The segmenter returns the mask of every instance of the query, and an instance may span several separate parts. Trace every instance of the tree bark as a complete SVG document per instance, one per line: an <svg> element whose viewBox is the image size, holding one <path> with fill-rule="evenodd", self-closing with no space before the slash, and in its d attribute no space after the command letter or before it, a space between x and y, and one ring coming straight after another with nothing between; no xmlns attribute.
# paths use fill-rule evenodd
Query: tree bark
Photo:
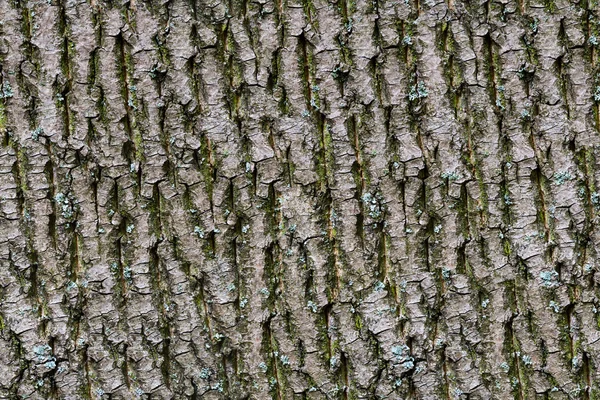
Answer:
<svg viewBox="0 0 600 400"><path fill-rule="evenodd" d="M525 0L488 1L293 0L38 1L0 0L0 170L0 399L599 399L600 321L598 245L600 109L600 24L597 1Z"/></svg>

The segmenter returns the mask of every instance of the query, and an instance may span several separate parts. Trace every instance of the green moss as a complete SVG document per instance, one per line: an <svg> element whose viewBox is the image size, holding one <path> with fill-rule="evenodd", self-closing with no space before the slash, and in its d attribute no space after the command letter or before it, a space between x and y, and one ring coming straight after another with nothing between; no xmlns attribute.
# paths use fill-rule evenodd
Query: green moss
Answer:
<svg viewBox="0 0 600 400"><path fill-rule="evenodd" d="M341 60L344 65L349 66L353 65L352 57L352 53L351 49L348 45L347 41L342 34L338 34L335 39L339 47L340 51Z"/></svg>
<svg viewBox="0 0 600 400"><path fill-rule="evenodd" d="M545 11L551 14L555 14L558 9L556 4L554 0L542 0L542 2L544 6Z"/></svg>
<svg viewBox="0 0 600 400"><path fill-rule="evenodd" d="M153 41L156 47L158 56L161 63L166 66L171 66L171 57L169 49L166 44L166 40L161 39L161 35L158 34L153 37Z"/></svg>
<svg viewBox="0 0 600 400"><path fill-rule="evenodd" d="M413 48L412 43L414 35L413 26L414 28L414 19L403 20L405 19L401 19L396 21L396 31L398 32L399 38L401 41L401 47L399 50L398 54L405 66L407 71L413 70L415 66L416 59Z"/></svg>
<svg viewBox="0 0 600 400"><path fill-rule="evenodd" d="M155 183L153 187L153 192L152 199L146 203L146 210L148 211L150 218L152 232L157 238L162 236L162 208L163 200L161 192L160 194L158 183ZM189 210L189 208L184 208L185 210Z"/></svg>
<svg viewBox="0 0 600 400"><path fill-rule="evenodd" d="M510 241L508 239L504 239L503 242L503 247L504 253L506 256L510 256L512 252L511 249Z"/></svg>
<svg viewBox="0 0 600 400"><path fill-rule="evenodd" d="M107 98L106 100L104 89L101 87L98 88L99 92L98 99L96 102L96 107L99 113L100 120L103 124L104 126L108 126L110 121L109 122L108 113L108 109Z"/></svg>
<svg viewBox="0 0 600 400"><path fill-rule="evenodd" d="M135 148L135 154L136 160L141 162L145 159L144 152L143 138L142 135L138 129L135 129L134 132L133 136L133 140Z"/></svg>
<svg viewBox="0 0 600 400"><path fill-rule="evenodd" d="M132 3L124 3L129 5L120 7L120 12L123 19L130 27L133 32L137 31L136 15L135 10L131 8ZM148 6L149 10L153 11L152 3Z"/></svg>
<svg viewBox="0 0 600 400"><path fill-rule="evenodd" d="M61 69L65 77L69 80L71 79L71 73L73 61L72 61L75 57L75 43L66 37L63 37L63 47L61 57Z"/></svg>
<svg viewBox="0 0 600 400"><path fill-rule="evenodd" d="M121 95L125 102L125 107L129 107L128 101L129 99L129 94L130 76L132 75L133 67L132 57L127 48L127 44L121 33L115 37L116 66L118 78L121 84L120 91Z"/></svg>
<svg viewBox="0 0 600 400"><path fill-rule="evenodd" d="M354 321L355 327L358 331L362 330L363 326L363 321L358 311L355 311L353 315L354 317Z"/></svg>
<svg viewBox="0 0 600 400"><path fill-rule="evenodd" d="M324 322L324 312L317 322L318 336L318 341L319 353L322 357L324 362L329 366L330 360L333 354L330 351L331 345L330 338L328 334L326 322Z"/></svg>
<svg viewBox="0 0 600 400"><path fill-rule="evenodd" d="M3 102L0 102L0 135L1 135L5 134L6 130L7 118L5 110L5 106L4 106Z"/></svg>
<svg viewBox="0 0 600 400"><path fill-rule="evenodd" d="M19 146L17 149L17 160L15 164L15 168L12 170L15 174L15 178L17 179L18 187L22 195L26 193L28 189L27 180L27 171L25 167L28 162L28 158L25 147Z"/></svg>
<svg viewBox="0 0 600 400"><path fill-rule="evenodd" d="M286 115L290 116L292 109L289 100L287 96L287 91L284 86L279 89L281 90L281 94L280 98L278 102L278 107L280 111L283 115Z"/></svg>
<svg viewBox="0 0 600 400"><path fill-rule="evenodd" d="M307 20L314 28L317 32L319 29L319 22L317 18L312 18L318 15L318 11L314 4L312 0L301 0L303 10ZM343 1L345 0L340 0Z"/></svg>

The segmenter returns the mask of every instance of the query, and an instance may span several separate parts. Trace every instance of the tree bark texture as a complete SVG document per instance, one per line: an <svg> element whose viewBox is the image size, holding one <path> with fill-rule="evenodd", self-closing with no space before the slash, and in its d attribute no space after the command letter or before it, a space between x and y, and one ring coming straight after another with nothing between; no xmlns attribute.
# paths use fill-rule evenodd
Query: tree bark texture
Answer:
<svg viewBox="0 0 600 400"><path fill-rule="evenodd" d="M600 399L600 315L598 258L600 198L600 24L597 0L445 0L166 0L162 1L58 0L36 1L0 0L0 399Z"/></svg>

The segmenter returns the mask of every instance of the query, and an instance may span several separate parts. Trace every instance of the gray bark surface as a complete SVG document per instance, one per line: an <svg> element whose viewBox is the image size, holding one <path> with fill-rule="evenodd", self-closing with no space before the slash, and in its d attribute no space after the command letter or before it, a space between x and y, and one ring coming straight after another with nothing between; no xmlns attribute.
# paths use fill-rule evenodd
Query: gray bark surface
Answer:
<svg viewBox="0 0 600 400"><path fill-rule="evenodd" d="M0 15L0 399L599 399L600 316L598 258L600 103L600 24L597 1L529 0L473 1L307 0L25 1L1 0Z"/></svg>

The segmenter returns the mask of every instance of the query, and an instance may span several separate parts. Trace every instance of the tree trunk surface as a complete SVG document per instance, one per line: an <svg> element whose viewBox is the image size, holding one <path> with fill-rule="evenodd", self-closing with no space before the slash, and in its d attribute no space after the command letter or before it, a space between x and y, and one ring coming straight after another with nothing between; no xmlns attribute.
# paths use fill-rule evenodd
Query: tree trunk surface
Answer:
<svg viewBox="0 0 600 400"><path fill-rule="evenodd" d="M438 1L408 0L163 0L58 0L36 1L0 0L0 399L600 399L600 317L598 256L600 199L600 25L597 0Z"/></svg>

